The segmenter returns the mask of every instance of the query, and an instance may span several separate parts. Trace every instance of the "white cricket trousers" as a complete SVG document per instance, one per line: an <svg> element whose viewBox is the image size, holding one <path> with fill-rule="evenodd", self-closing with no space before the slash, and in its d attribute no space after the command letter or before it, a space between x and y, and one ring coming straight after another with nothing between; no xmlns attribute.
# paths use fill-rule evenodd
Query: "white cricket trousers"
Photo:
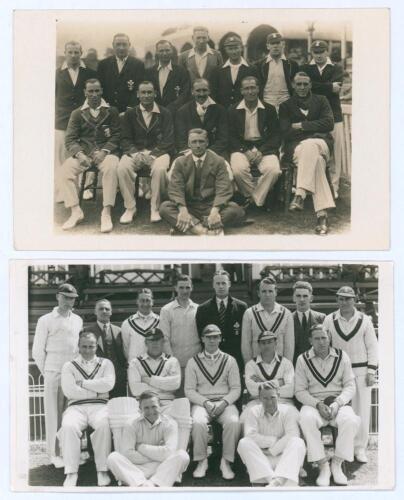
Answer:
<svg viewBox="0 0 404 500"><path fill-rule="evenodd" d="M367 386L366 381L366 374L359 374L355 373L356 392L352 399L352 408L356 415L360 417L361 421L358 433L355 438L354 446L355 450L362 449L366 450L368 444L370 420L371 400L371 387Z"/></svg>
<svg viewBox="0 0 404 500"><path fill-rule="evenodd" d="M334 124L334 128L331 134L334 140L333 149L333 154L330 161L330 171L334 192L337 195L339 191L339 186L342 168L343 145L344 137L344 127L343 122L339 122Z"/></svg>
<svg viewBox="0 0 404 500"><path fill-rule="evenodd" d="M258 165L258 168L261 174L256 185L251 174L249 161L244 153L237 152L231 154L230 163L231 169L233 173L234 180L241 194L247 198L252 198L257 206L263 206L269 192L276 182L281 173L279 158L275 155L264 155Z"/></svg>
<svg viewBox="0 0 404 500"><path fill-rule="evenodd" d="M63 163L61 176L64 201L66 208L70 208L79 204L78 189L78 181L79 175L85 171L85 167L81 165L77 159L70 157ZM114 206L118 184L117 170L119 161L118 156L107 154L104 160L97 166L102 175L103 201L103 206Z"/></svg>
<svg viewBox="0 0 404 500"><path fill-rule="evenodd" d="M291 437L282 452L278 456L266 455L260 447L256 444L254 440L247 436L240 440L237 450L243 462L246 466L251 482L255 482L259 483L269 481L275 477L284 478L289 481L290 486L298 484L299 476L299 471L303 464L306 450L304 441L298 437Z"/></svg>
<svg viewBox="0 0 404 500"><path fill-rule="evenodd" d="M45 371L44 376L44 401L45 421L46 437L47 451L50 458L60 455L56 438L58 429L60 428L61 422L66 400L61 387L61 373L53 371Z"/></svg>
<svg viewBox="0 0 404 500"><path fill-rule="evenodd" d="M61 428L59 431L59 435L65 467L65 474L73 473L77 473L79 468L81 439L82 433L89 425L94 429L91 435L91 442L94 453L94 458L97 471L108 471L107 458L111 451L111 432L108 419L108 413L106 404L98 403L89 403L87 404L69 406L64 413Z"/></svg>
<svg viewBox="0 0 404 500"><path fill-rule="evenodd" d="M354 412L351 406L344 406L340 408L335 419L328 421L323 419L317 409L310 406L303 405L300 411L300 426L307 445L307 456L309 462L315 462L324 459L326 455L321 437L321 433L320 429L326 425L330 425L338 428L338 434L335 445L335 456L348 461L352 461L354 457L354 440L360 424L360 418Z"/></svg>
<svg viewBox="0 0 404 500"><path fill-rule="evenodd" d="M295 147L293 159L297 167L296 194L305 198L307 192L312 195L315 213L335 206L332 194L326 175L326 163L330 156L329 148L324 140L319 138L312 138L303 140Z"/></svg>
<svg viewBox="0 0 404 500"><path fill-rule="evenodd" d="M187 469L189 462L189 457L185 450L177 450L165 460L162 462L148 462L141 464L134 464L125 456L117 452L112 452L108 457L107 461L108 467L115 477L117 481L121 481L124 485L140 487L148 478L155 484L161 487L169 487L173 485L179 475L180 475Z"/></svg>
<svg viewBox="0 0 404 500"><path fill-rule="evenodd" d="M161 400L161 412L172 417L178 423L178 440L177 449L187 450L192 426L192 420L190 414L190 401L186 398L179 398L172 400Z"/></svg>
<svg viewBox="0 0 404 500"><path fill-rule="evenodd" d="M63 194L61 176L61 169L62 165L66 159L67 153L65 146L65 131L55 129L55 147L54 170L54 190L55 202L63 202Z"/></svg>
<svg viewBox="0 0 404 500"><path fill-rule="evenodd" d="M119 187L124 201L125 209L133 209L136 207L135 192L135 181L137 176L135 164L135 160L130 155L123 155L119 161L118 172ZM167 171L169 167L170 159L169 154L163 154L155 159L151 166L151 210L157 212L164 196L167 191Z"/></svg>
<svg viewBox="0 0 404 500"><path fill-rule="evenodd" d="M216 418L217 422L223 427L222 437L223 453L223 457L230 462L234 462L236 447L240 436L241 428L238 411L235 405L228 405L220 416ZM211 418L206 410L203 406L193 405L191 411L192 421L193 419L192 428L193 454L194 461L199 461L207 458L208 434L208 424Z"/></svg>

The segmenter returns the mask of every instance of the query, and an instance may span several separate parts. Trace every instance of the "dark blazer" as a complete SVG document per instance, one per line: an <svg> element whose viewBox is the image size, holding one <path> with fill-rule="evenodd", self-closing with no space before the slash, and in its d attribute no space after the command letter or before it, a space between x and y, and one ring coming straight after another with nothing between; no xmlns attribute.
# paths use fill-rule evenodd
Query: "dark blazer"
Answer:
<svg viewBox="0 0 404 500"><path fill-rule="evenodd" d="M188 131L194 128L202 128L208 132L209 149L221 156L227 157L228 153L229 130L226 110L219 104L211 104L206 111L203 122L201 120L197 112L196 106L194 99L183 106L176 112L175 123L176 147L178 153L188 148Z"/></svg>
<svg viewBox="0 0 404 500"><path fill-rule="evenodd" d="M115 56L111 56L99 62L98 69L98 74L103 90L103 97L109 104L116 107L120 113L126 111L128 107L133 107L138 103L137 92L139 84L144 80L144 64L136 58L129 55L120 74Z"/></svg>
<svg viewBox="0 0 404 500"><path fill-rule="evenodd" d="M178 63L186 69L190 75L191 83L196 79L201 77L206 79L209 81L214 68L219 67L223 65L223 60L220 52L213 49L211 49L213 53L207 55L207 61L205 70L202 76L200 76L197 67L195 60L195 56L189 57L191 49L180 53Z"/></svg>
<svg viewBox="0 0 404 500"><path fill-rule="evenodd" d="M113 341L111 346L107 346L103 341L103 332L96 321L85 327L83 331L94 333L97 337L97 348L96 355L105 358L110 359L114 366L116 379L114 388L110 391L109 396L110 398L127 396L127 362L123 350L121 331L119 327L111 323L112 335Z"/></svg>
<svg viewBox="0 0 404 500"><path fill-rule="evenodd" d="M203 201L209 206L215 206L219 207L228 203L233 195L233 189L225 163L224 159L211 151L207 149L205 160L202 166L202 170L200 190ZM180 206L187 206L193 202L195 174L195 168L193 158L191 154L177 158L168 187L168 195L170 200Z"/></svg>
<svg viewBox="0 0 404 500"><path fill-rule="evenodd" d="M263 103L265 109L258 108L258 128L262 139L254 144L259 151L264 155L268 155L272 154L279 155L279 150L281 143L281 138L278 117L275 107L269 104ZM244 140L245 128L245 109L237 109L237 104L228 109L228 113L230 136L229 145L230 153L237 152L244 152L251 149L251 143Z"/></svg>
<svg viewBox="0 0 404 500"><path fill-rule="evenodd" d="M82 110L79 108L72 112L68 125L65 137L65 145L69 156L73 156L82 150L86 155L90 155L96 149L108 149L112 154L117 153L119 145L120 135L120 123L119 114L116 108L110 107L106 108L102 107L97 118L94 118L90 113L89 109Z"/></svg>
<svg viewBox="0 0 404 500"><path fill-rule="evenodd" d="M310 76L312 83L312 93L322 95L327 98L333 112L334 118L334 122L342 122L342 115L341 104L339 94L332 92L332 82L343 82L343 71L342 67L336 64L331 65L327 63L321 75L316 64L307 64L298 69L305 72Z"/></svg>
<svg viewBox="0 0 404 500"><path fill-rule="evenodd" d="M242 321L244 313L248 306L246 303L229 295L225 316L224 327L222 330L222 342L220 346L221 350L231 355L236 359L241 373L244 365L241 350ZM201 336L203 328L209 324L214 324L221 326L219 320L219 315L215 296L200 305L199 304L196 314L196 322L199 335Z"/></svg>
<svg viewBox="0 0 404 500"><path fill-rule="evenodd" d="M285 80L290 96L293 92L292 82L295 74L298 72L299 68L298 64L294 61L287 59L282 59L283 65ZM267 81L268 77L269 68L269 64L267 61L267 56L256 63L255 67L257 71L260 82L260 88L261 96L263 95L263 91Z"/></svg>
<svg viewBox="0 0 404 500"><path fill-rule="evenodd" d="M259 77L255 67L242 65L239 68L237 77L235 83L233 84L231 76L231 71L230 67L226 67L214 68L211 77L211 93L213 100L227 108L232 105L239 103L242 99L240 88L242 79L248 76L252 76Z"/></svg>
<svg viewBox="0 0 404 500"><path fill-rule="evenodd" d="M311 94L308 103L308 116L304 115L299 108L299 103L298 99L295 95L280 105L279 112L280 127L285 146L284 151L287 158L292 158L295 147L302 141L308 138L321 138L325 140L331 152L332 148L333 140L330 133L333 129L334 125L333 114L326 97L314 94ZM293 130L292 123L302 123L303 130Z"/></svg>
<svg viewBox="0 0 404 500"><path fill-rule="evenodd" d="M76 84L74 86L67 68L65 69L58 68L56 71L55 86L55 128L58 130L66 130L71 113L77 108L83 104L85 100L84 89L85 82L89 79L97 77L97 73L89 68L80 67Z"/></svg>
<svg viewBox="0 0 404 500"><path fill-rule="evenodd" d="M127 110L122 119L121 147L124 154L131 154L144 149L151 150L151 154L156 157L166 154L172 155L174 151L174 127L171 113L164 107L158 106L160 113L153 113L149 128L145 124L140 106L135 106L137 107Z"/></svg>
<svg viewBox="0 0 404 500"><path fill-rule="evenodd" d="M178 65L172 64L172 70L169 72L166 83L163 89L163 94L160 93L158 64L146 70L145 77L146 80L153 82L156 92L156 103L167 108L174 114L178 108L187 102L190 97L190 78L188 73L184 67Z"/></svg>
<svg viewBox="0 0 404 500"><path fill-rule="evenodd" d="M309 332L311 327L317 324L323 324L326 314L316 311L310 309L309 318L307 324L307 328L303 329L298 317L297 310L293 312L294 327L295 343L295 347L293 360L293 364L295 367L298 356L311 348L311 345L309 341Z"/></svg>

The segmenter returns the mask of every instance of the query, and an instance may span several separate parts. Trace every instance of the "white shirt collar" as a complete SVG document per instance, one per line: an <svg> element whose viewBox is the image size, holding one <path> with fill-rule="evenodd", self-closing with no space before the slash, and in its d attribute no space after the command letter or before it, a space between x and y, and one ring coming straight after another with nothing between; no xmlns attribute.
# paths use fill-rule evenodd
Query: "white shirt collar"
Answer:
<svg viewBox="0 0 404 500"><path fill-rule="evenodd" d="M329 356L338 357L338 355L336 351L333 347L330 346L329 350L329 354L327 357ZM310 348L309 353L309 358L311 359L315 357L318 357L315 353L313 348ZM326 357L325 359L327 359Z"/></svg>
<svg viewBox="0 0 404 500"><path fill-rule="evenodd" d="M155 361L162 359L167 359L167 355L163 352L158 358L152 358L148 353L144 353L144 354L140 356L142 360L146 360L149 359Z"/></svg>
<svg viewBox="0 0 404 500"><path fill-rule="evenodd" d="M201 104L195 101L197 107L205 108L205 109L211 105L217 104L216 103L209 95L206 100L203 104Z"/></svg>
<svg viewBox="0 0 404 500"><path fill-rule="evenodd" d="M116 60L117 62L121 62L125 63L129 56L129 55L122 59L115 55Z"/></svg>
<svg viewBox="0 0 404 500"><path fill-rule="evenodd" d="M96 357L95 355L93 359L88 361L86 360L79 354L76 359L76 361L80 364L85 366L88 365L94 365L98 363L99 359L97 356Z"/></svg>
<svg viewBox="0 0 404 500"><path fill-rule="evenodd" d="M244 98L238 105L236 109L243 109L247 111L249 111L249 110L246 105ZM265 107L262 102L258 98L258 102L257 106L254 111L260 108L261 109L265 109Z"/></svg>
<svg viewBox="0 0 404 500"><path fill-rule="evenodd" d="M261 354L259 354L256 359L256 363L258 364L259 362L268 364L262 358ZM275 355L273 359L269 364L270 364L274 361L279 362L280 360L277 352L275 352Z"/></svg>
<svg viewBox="0 0 404 500"><path fill-rule="evenodd" d="M275 301L274 308L271 313L271 314L275 313L279 313L281 309L281 305L276 302ZM265 310L262 304L259 302L256 306L258 311L263 311Z"/></svg>
<svg viewBox="0 0 404 500"><path fill-rule="evenodd" d="M209 45L208 45L206 50L202 55L198 54L198 56L203 57L207 55L208 54L213 54L213 52ZM193 48L189 50L188 58L190 58L196 55L195 49Z"/></svg>
<svg viewBox="0 0 404 500"><path fill-rule="evenodd" d="M139 311L137 311L134 315L135 318L148 319L154 316L154 314L152 310L148 315L145 315Z"/></svg>
<svg viewBox="0 0 404 500"><path fill-rule="evenodd" d="M202 156L201 157L197 157L192 154L193 160L195 163L195 165L198 160L201 160L202 162L203 163L206 157L206 151L205 154Z"/></svg>
<svg viewBox="0 0 404 500"><path fill-rule="evenodd" d="M335 316L337 320L341 320L347 322L349 322L353 320L356 320L359 315L359 311L355 308L354 309L354 313L352 317L348 320L341 315L340 309L339 308L335 314Z"/></svg>
<svg viewBox="0 0 404 500"><path fill-rule="evenodd" d="M204 349L202 352L203 357L205 357L205 359L215 360L219 358L221 354L221 350L219 349L218 349L214 352L216 353L209 354L211 353L207 353Z"/></svg>
<svg viewBox="0 0 404 500"><path fill-rule="evenodd" d="M140 419L143 419L150 428L152 428L162 423L162 418L160 414L159 416L153 424L149 421L148 421L144 415L141 415Z"/></svg>
<svg viewBox="0 0 404 500"><path fill-rule="evenodd" d="M302 318L303 315L306 315L307 320L309 318L310 310L309 308L307 311L303 312L296 310L296 311L298 315L299 319Z"/></svg>
<svg viewBox="0 0 404 500"><path fill-rule="evenodd" d="M269 53L266 59L266 63L267 61L268 63L272 61L274 61L274 60L271 56ZM287 60L286 56L283 53L280 58L280 60Z"/></svg>
<svg viewBox="0 0 404 500"><path fill-rule="evenodd" d="M187 308L188 307L197 307L197 304L190 299L189 299ZM175 298L174 301L174 307L176 308L180 307L181 309L182 307L177 298Z"/></svg>
<svg viewBox="0 0 404 500"><path fill-rule="evenodd" d="M106 323L103 323L97 320L97 323L101 330L104 330L105 325L106 326L108 330L110 328L111 324L110 322Z"/></svg>
<svg viewBox="0 0 404 500"><path fill-rule="evenodd" d="M166 69L166 68L170 70L171 72L172 70L172 62L170 61L168 65L164 66L160 65L162 64L160 62L157 69L158 71L162 68Z"/></svg>
<svg viewBox="0 0 404 500"><path fill-rule="evenodd" d="M68 69L72 69L74 68L69 68L66 61L64 61L61 67L61 70ZM76 68L74 69L79 69L80 66L82 68L86 68L86 67L85 63L81 60L80 59L80 63L79 67Z"/></svg>
<svg viewBox="0 0 404 500"><path fill-rule="evenodd" d="M248 63L246 61L242 56L241 58L241 62L238 64L232 64L230 61L230 59L227 60L222 67L224 68L227 67L235 66L239 67L239 66L243 65L247 67L249 67Z"/></svg>
<svg viewBox="0 0 404 500"><path fill-rule="evenodd" d="M324 65L321 66L322 68L328 65L330 65L334 66L334 64L331 60L330 57L327 57L327 59ZM309 64L310 65L317 65L317 64L314 59L312 59Z"/></svg>
<svg viewBox="0 0 404 500"><path fill-rule="evenodd" d="M97 110L103 107L105 108L109 108L110 107L108 103L102 98L101 99L100 105L96 108ZM81 108L81 110L84 110L90 108L87 98Z"/></svg>
<svg viewBox="0 0 404 500"><path fill-rule="evenodd" d="M216 296L216 302L219 309L221 302L224 302L225 307L227 308L228 302L229 297L227 295L225 298L221 299L220 298Z"/></svg>
<svg viewBox="0 0 404 500"><path fill-rule="evenodd" d="M70 316L72 312L71 309L68 313L67 316L65 316L59 313L58 308L58 306L57 306L53 308L52 314L56 317L60 316L61 317L66 318L70 317Z"/></svg>
<svg viewBox="0 0 404 500"><path fill-rule="evenodd" d="M160 115L160 110L156 102L154 102L153 107L154 108L150 111L153 113L159 113ZM143 113L148 112L141 103L140 106L140 108L142 112Z"/></svg>

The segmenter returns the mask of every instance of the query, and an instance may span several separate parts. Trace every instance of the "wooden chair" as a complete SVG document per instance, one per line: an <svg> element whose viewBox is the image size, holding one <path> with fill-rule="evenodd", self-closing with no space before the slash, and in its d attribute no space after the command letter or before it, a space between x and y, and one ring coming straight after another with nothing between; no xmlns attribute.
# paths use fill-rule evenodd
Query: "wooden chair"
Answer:
<svg viewBox="0 0 404 500"><path fill-rule="evenodd" d="M79 205L81 206L83 200L84 192L88 190L92 191L93 195L92 199L88 201L96 201L96 191L102 189L102 187L98 185L98 179L99 171L97 166L93 165L83 172L81 178L79 194ZM92 182L88 186L86 183L88 174L93 173L94 175Z"/></svg>

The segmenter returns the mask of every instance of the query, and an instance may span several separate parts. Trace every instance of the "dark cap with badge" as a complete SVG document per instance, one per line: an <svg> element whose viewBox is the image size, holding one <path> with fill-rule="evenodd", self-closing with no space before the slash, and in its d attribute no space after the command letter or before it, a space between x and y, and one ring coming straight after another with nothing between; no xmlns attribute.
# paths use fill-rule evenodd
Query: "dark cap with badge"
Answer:
<svg viewBox="0 0 404 500"><path fill-rule="evenodd" d="M72 285L68 283L64 283L64 284L59 285L57 292L58 293L63 295L67 297L76 298L78 297L78 294L76 288Z"/></svg>
<svg viewBox="0 0 404 500"><path fill-rule="evenodd" d="M336 293L336 295L339 296L345 297L356 298L356 295L353 289L354 288L352 288L348 286L342 286Z"/></svg>
<svg viewBox="0 0 404 500"><path fill-rule="evenodd" d="M237 35L229 35L225 40L223 45L225 46L223 47L235 46L242 45L242 41L240 37Z"/></svg>
<svg viewBox="0 0 404 500"><path fill-rule="evenodd" d="M278 43L284 40L281 34L277 32L273 32L275 33L270 33L267 37L267 43Z"/></svg>
<svg viewBox="0 0 404 500"><path fill-rule="evenodd" d="M219 327L217 325L213 324L208 324L210 325L206 325L202 332L202 336L206 336L204 337L210 336L221 335L221 331Z"/></svg>
<svg viewBox="0 0 404 500"><path fill-rule="evenodd" d="M311 52L316 53L322 53L326 51L328 51L328 43L322 40L315 40L311 45Z"/></svg>
<svg viewBox="0 0 404 500"><path fill-rule="evenodd" d="M161 329L157 328L153 328L149 330L148 330L145 335L145 340L148 341L154 341L159 340L164 338L164 334Z"/></svg>
<svg viewBox="0 0 404 500"><path fill-rule="evenodd" d="M277 338L277 334L274 332L268 330L266 331L261 332L258 338L258 342L263 341L270 340L274 339L275 341Z"/></svg>

